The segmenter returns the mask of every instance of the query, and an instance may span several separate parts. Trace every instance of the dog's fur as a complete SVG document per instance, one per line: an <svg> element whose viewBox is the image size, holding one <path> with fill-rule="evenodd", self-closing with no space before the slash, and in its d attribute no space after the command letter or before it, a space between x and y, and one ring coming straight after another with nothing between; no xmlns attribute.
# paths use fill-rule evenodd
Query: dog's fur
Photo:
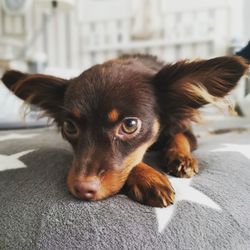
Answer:
<svg viewBox="0 0 250 250"><path fill-rule="evenodd" d="M190 177L198 172L197 160L192 156L191 151L196 148L196 140L190 128L190 121L197 121L198 114L197 110L202 106L225 96L234 88L241 77L246 73L248 66L241 57L220 57L208 60L184 61L165 65L152 56L146 55L132 55L118 58L90 68L77 77L69 80L41 74L26 74L12 70L5 73L2 79L5 85L19 97L29 103L39 106L49 114L61 129L63 137L72 145L74 152L74 159L67 178L68 189L76 197L86 200L99 200L110 196L122 190L131 198L141 203L159 207L166 206L172 203L174 199L174 191L166 176L142 162L144 154L149 148L161 150L163 154L162 167L164 171L180 177ZM137 131L128 134L126 129L130 126L126 122L136 123ZM123 120L128 117L135 120Z"/></svg>

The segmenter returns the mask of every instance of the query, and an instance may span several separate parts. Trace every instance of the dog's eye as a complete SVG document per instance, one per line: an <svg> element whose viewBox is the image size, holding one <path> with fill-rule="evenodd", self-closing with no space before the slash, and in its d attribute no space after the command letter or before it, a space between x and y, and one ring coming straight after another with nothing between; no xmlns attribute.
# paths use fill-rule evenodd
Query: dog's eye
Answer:
<svg viewBox="0 0 250 250"><path fill-rule="evenodd" d="M140 123L140 121L138 119L134 118L127 118L125 119L124 119L121 125L121 129L123 133L129 134L133 134L134 133L138 130Z"/></svg>
<svg viewBox="0 0 250 250"><path fill-rule="evenodd" d="M79 133L79 131L76 125L73 121L69 120L67 120L63 122L63 124L62 128L64 133L69 137L77 137Z"/></svg>

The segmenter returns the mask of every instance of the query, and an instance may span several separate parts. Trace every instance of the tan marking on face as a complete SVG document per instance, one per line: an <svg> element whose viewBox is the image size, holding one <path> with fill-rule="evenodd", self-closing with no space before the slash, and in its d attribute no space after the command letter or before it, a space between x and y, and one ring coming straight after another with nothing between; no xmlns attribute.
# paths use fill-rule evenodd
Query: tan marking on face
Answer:
<svg viewBox="0 0 250 250"><path fill-rule="evenodd" d="M157 119L156 121L155 119L152 130L153 132L152 136L150 140L144 143L136 149L136 150L126 157L123 164L125 168L129 168L129 173L133 167L141 162L146 151L152 144L156 141L160 126L160 125Z"/></svg>
<svg viewBox="0 0 250 250"><path fill-rule="evenodd" d="M119 114L118 110L114 108L114 109L111 110L108 114L108 118L110 122L114 122L118 120L119 116Z"/></svg>
<svg viewBox="0 0 250 250"><path fill-rule="evenodd" d="M156 141L158 133L159 133L160 125L159 121L156 119L155 120L153 126L153 130L152 128L153 132L153 139L152 137L153 142L151 143L154 143Z"/></svg>
<svg viewBox="0 0 250 250"><path fill-rule="evenodd" d="M115 194L120 191L126 181L127 178L129 173L126 169L123 169L119 171L108 171L101 179L101 187L96 196L96 200L98 200L103 199Z"/></svg>
<svg viewBox="0 0 250 250"><path fill-rule="evenodd" d="M81 113L79 108L74 108L72 111L72 113L75 117L80 118L81 114Z"/></svg>

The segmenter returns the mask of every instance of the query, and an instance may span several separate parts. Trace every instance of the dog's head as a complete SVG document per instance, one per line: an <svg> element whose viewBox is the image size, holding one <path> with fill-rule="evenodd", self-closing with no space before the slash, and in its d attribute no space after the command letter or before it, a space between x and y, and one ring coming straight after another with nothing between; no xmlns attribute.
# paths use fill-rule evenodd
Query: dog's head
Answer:
<svg viewBox="0 0 250 250"><path fill-rule="evenodd" d="M85 71L78 77L68 80L40 74L26 74L16 71L9 71L5 73L2 79L5 85L26 102L39 106L50 115L61 129L63 137L72 145L74 152L74 159L68 175L67 182L70 192L77 197L86 200L99 200L116 193L122 188L130 172L142 159L147 149L156 141L161 130L171 133L177 129L181 128L195 117L196 110L202 105L212 102L215 98L225 96L235 85L248 68L242 59L235 57L222 57L213 59L190 62L182 61L164 66L153 57L137 55L124 57L95 66Z"/></svg>

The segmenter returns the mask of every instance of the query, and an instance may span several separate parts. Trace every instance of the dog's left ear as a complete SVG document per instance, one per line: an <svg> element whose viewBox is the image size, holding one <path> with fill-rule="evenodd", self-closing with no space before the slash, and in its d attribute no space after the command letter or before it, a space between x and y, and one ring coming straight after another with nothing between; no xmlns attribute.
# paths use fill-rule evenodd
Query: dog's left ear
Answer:
<svg viewBox="0 0 250 250"><path fill-rule="evenodd" d="M28 74L13 70L10 70L5 73L2 78L2 81L8 89L10 89L14 94L28 103L38 106L42 109L46 111L48 114L56 119L61 107L62 107L63 103L64 94L69 81L64 79L47 75L39 74Z"/></svg>
<svg viewBox="0 0 250 250"><path fill-rule="evenodd" d="M224 97L226 95L236 86L239 80L246 72L249 67L241 57L228 57L219 57L208 60L199 60L190 62L186 61L180 61L174 64L169 64L165 66L157 73L153 79L153 83L160 108L164 116L172 117L172 120L180 120L192 118L192 114L195 113L195 110L208 103L214 102L218 98Z"/></svg>

